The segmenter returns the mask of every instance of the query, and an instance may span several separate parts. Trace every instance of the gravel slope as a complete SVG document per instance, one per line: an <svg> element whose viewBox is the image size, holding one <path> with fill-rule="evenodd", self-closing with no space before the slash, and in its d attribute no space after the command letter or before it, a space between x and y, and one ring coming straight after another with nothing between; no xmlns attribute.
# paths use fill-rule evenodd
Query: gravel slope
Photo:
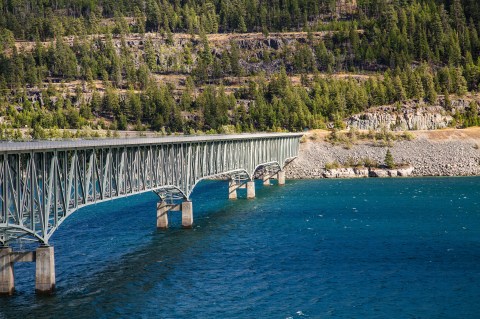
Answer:
<svg viewBox="0 0 480 319"><path fill-rule="evenodd" d="M427 133L417 133L417 138L411 141L396 141L390 149L396 163L408 163L414 166L413 176L459 176L480 175L480 138L476 136L467 136L458 132L463 130L452 130L450 134L448 131L441 131L440 137ZM342 164L346 162L351 158L356 161L367 158L383 163L387 148L375 146L370 142L361 142L347 149L342 146L334 146L321 138L316 141L310 140L307 133L307 141L301 144L298 158L286 168L286 178L304 179L321 178L324 171L325 163L336 161Z"/></svg>

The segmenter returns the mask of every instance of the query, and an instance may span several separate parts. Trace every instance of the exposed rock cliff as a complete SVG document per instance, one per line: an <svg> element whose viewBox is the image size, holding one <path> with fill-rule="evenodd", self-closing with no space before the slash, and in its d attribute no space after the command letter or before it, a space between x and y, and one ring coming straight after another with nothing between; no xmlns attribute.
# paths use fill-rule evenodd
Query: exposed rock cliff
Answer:
<svg viewBox="0 0 480 319"><path fill-rule="evenodd" d="M436 105L428 105L422 101L415 101L409 102L400 106L392 105L372 108L365 112L353 115L345 120L348 127L354 127L361 130L377 130L384 127L388 129L396 131L415 130L429 130L440 129L448 127L452 124L453 118L452 114L458 111L463 112L469 105L473 98L462 98L452 99L451 107L448 111L442 106L444 102L442 97Z"/></svg>
<svg viewBox="0 0 480 319"><path fill-rule="evenodd" d="M347 125L362 130L367 130L372 129L377 130L383 127L385 127L391 130L401 131L408 130L428 130L445 128L449 126L453 119L451 115L446 114L446 112L442 107L438 106L422 107L414 109L405 107L398 111L389 106L374 109L364 113L354 115L346 120Z"/></svg>

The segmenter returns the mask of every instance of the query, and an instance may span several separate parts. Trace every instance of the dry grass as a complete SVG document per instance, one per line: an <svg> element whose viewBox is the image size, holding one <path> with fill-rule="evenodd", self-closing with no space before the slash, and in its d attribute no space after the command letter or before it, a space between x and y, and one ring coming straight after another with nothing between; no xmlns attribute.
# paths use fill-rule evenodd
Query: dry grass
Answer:
<svg viewBox="0 0 480 319"><path fill-rule="evenodd" d="M480 127L470 127L472 128L460 129L454 129L452 128L439 130L425 131L419 131L414 133L419 137L423 137L432 140L442 141L449 140L468 140L468 139L480 141Z"/></svg>
<svg viewBox="0 0 480 319"><path fill-rule="evenodd" d="M447 129L423 131L407 131L408 135L412 134L412 139L419 138L423 138L434 141L459 140L465 141L470 140L474 141L480 144L480 127L470 127L472 128L461 129L457 129L451 128ZM311 130L306 133L307 141L314 142L324 142L327 137L331 135L331 131L325 130ZM402 139L410 140L404 136L406 132L390 132ZM368 131L358 131L359 134L368 134ZM349 130L344 130L339 132L341 133L347 134ZM362 143L362 139L357 142Z"/></svg>

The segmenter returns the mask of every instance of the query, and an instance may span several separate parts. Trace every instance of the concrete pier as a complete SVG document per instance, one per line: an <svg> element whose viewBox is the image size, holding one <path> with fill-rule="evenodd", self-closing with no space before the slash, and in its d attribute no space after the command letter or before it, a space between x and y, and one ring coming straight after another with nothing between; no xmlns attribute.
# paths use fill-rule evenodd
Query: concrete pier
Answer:
<svg viewBox="0 0 480 319"><path fill-rule="evenodd" d="M192 228L193 224L193 206L191 201L187 201L182 202L181 206L182 212L182 227L185 228Z"/></svg>
<svg viewBox="0 0 480 319"><path fill-rule="evenodd" d="M251 199L255 198L255 182L253 181L248 181L246 185L247 185L247 199Z"/></svg>
<svg viewBox="0 0 480 319"><path fill-rule="evenodd" d="M265 186L269 186L271 185L270 180L270 176L266 174L262 176L263 184Z"/></svg>
<svg viewBox="0 0 480 319"><path fill-rule="evenodd" d="M38 294L50 294L54 292L55 286L55 271L54 252L54 248L50 246L39 246L36 251L36 270L35 289Z"/></svg>
<svg viewBox="0 0 480 319"><path fill-rule="evenodd" d="M237 199L237 189L238 187L235 181L233 180L229 180L228 198L231 199Z"/></svg>
<svg viewBox="0 0 480 319"><path fill-rule="evenodd" d="M168 228L168 214L169 208L166 202L165 201L161 201L157 203L157 228L160 229L164 229Z"/></svg>
<svg viewBox="0 0 480 319"><path fill-rule="evenodd" d="M0 247L0 295L12 295L14 292L14 282L13 263L11 257L12 249L9 247Z"/></svg>
<svg viewBox="0 0 480 319"><path fill-rule="evenodd" d="M285 185L285 172L286 171L282 170L277 173L278 185Z"/></svg>

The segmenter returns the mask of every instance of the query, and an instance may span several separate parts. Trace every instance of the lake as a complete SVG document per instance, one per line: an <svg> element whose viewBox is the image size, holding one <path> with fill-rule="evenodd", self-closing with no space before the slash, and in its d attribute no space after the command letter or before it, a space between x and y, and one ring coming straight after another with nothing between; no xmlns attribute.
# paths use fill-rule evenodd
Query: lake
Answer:
<svg viewBox="0 0 480 319"><path fill-rule="evenodd" d="M152 193L125 198L84 208L73 214L50 239L56 254L57 289L55 295L47 297L36 296L34 292L34 263L15 264L16 293L13 297L0 298L0 318L334 318L478 318L480 300L480 177L457 178L425 178L287 181L287 185L264 187L258 180L255 200L246 200L245 190L239 190L239 200L227 200L228 184L222 181L203 181L193 192L194 229L181 229L180 212L170 212L170 228L164 232L156 230L156 195Z"/></svg>

